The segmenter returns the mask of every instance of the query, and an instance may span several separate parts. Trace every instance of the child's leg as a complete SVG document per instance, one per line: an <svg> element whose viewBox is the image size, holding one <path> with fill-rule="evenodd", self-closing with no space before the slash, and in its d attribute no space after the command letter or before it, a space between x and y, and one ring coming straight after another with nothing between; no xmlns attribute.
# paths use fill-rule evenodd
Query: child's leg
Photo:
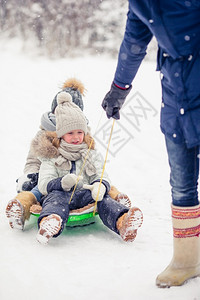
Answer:
<svg viewBox="0 0 200 300"><path fill-rule="evenodd" d="M103 200L98 202L98 209L99 215L105 225L113 231L120 235L124 241L133 241L135 238L137 233L137 229L141 226L143 219L142 212L137 208L136 207L129 209L123 205L115 201L108 196L110 195L106 195Z"/></svg>
<svg viewBox="0 0 200 300"><path fill-rule="evenodd" d="M39 230L37 236L38 241L43 244L47 244L50 238L60 235L68 218L69 214L69 209L78 209L94 202L91 196L91 192L87 190L76 191L71 200L72 192L53 191L47 196L45 198L42 205L42 210L40 216L38 220ZM69 201L71 198L70 205Z"/></svg>
<svg viewBox="0 0 200 300"><path fill-rule="evenodd" d="M31 191L34 195L39 203L41 202L41 199L42 195L39 190L38 187L39 186L35 186Z"/></svg>
<svg viewBox="0 0 200 300"><path fill-rule="evenodd" d="M11 228L20 229L24 230L23 229L25 220L28 220L30 216L30 208L32 205L37 203L37 202L36 198L32 192L24 191L19 193L18 194L13 200L10 200L6 208L6 216L8 217Z"/></svg>
<svg viewBox="0 0 200 300"><path fill-rule="evenodd" d="M91 191L85 189L81 189L76 191L75 192L71 200L70 205L70 211L73 210L82 208L87 206L90 205L94 204L95 202L91 195Z"/></svg>
<svg viewBox="0 0 200 300"><path fill-rule="evenodd" d="M37 200L38 201L37 204L33 204L30 208L30 213L36 214L40 214L40 213L42 209L41 202L42 195L39 190L38 187L39 186L35 186L31 191L33 193Z"/></svg>
<svg viewBox="0 0 200 300"><path fill-rule="evenodd" d="M117 220L124 214L128 212L128 208L114 200L107 194L103 199L102 201L98 201L97 204L97 205L99 216L104 224L110 229L115 232L119 234L116 224L117 224Z"/></svg>
<svg viewBox="0 0 200 300"><path fill-rule="evenodd" d="M61 229L62 223L63 223L61 218L59 215L55 214L50 214L49 216L45 217L40 221L38 235L37 233L36 239L42 244L47 244L50 238L54 237L52 236L57 236Z"/></svg>
<svg viewBox="0 0 200 300"><path fill-rule="evenodd" d="M39 231L37 236L37 240L40 242L47 243L50 238L52 237L56 237L61 234L62 230L63 232L64 227L69 215L69 204L70 194L66 192L55 190L46 196L43 202L42 206L42 210L38 219L38 223ZM41 234L44 238L40 237Z"/></svg>

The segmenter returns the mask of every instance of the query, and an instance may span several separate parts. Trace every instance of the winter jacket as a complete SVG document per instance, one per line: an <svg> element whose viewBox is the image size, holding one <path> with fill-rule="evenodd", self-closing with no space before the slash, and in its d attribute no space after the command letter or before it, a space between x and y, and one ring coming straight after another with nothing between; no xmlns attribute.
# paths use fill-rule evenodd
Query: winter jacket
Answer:
<svg viewBox="0 0 200 300"><path fill-rule="evenodd" d="M41 162L36 156L32 148L30 148L28 155L26 159L26 163L24 168L24 172L25 174L38 173L40 168ZM39 135L46 130L51 131L55 131L56 129L55 115L50 112L47 112L43 114L41 118L41 126L40 124L41 130L36 134Z"/></svg>
<svg viewBox="0 0 200 300"><path fill-rule="evenodd" d="M146 53L147 46L154 35L158 42L157 69L163 74L162 83L161 131L176 143L181 143L186 142L188 148L192 147L196 145L200 145L200 124L199 120L200 116L200 0L196 0L184 1L180 0L172 1L164 0L160 1L150 0L129 0L129 9L127 17L126 31L120 49L117 67L114 80L117 85L124 87L131 84Z"/></svg>
<svg viewBox="0 0 200 300"><path fill-rule="evenodd" d="M32 143L31 148L32 152L40 159L41 163L39 174L38 186L41 193L45 195L53 190L59 190L63 191L61 184L61 180L64 175L68 174L73 172L74 174L79 175L82 168L83 163L82 159L79 159L72 164L72 169L68 171L56 166L55 163L59 155L58 149L52 143L53 137L52 133L48 132L42 132L36 136ZM90 149L90 153L91 155L90 160L94 165L96 169L96 173L92 176L88 176L84 170L81 175L83 177L82 182L84 184L91 184L96 181L100 181L103 167L103 160L100 154L95 150ZM103 182L106 187L107 193L110 189L110 181L105 171L104 173Z"/></svg>

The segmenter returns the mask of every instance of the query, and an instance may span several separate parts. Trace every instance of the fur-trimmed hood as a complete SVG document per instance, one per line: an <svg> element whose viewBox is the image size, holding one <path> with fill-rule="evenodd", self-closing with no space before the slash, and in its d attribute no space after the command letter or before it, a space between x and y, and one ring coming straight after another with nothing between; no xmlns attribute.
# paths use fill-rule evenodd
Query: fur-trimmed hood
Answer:
<svg viewBox="0 0 200 300"><path fill-rule="evenodd" d="M31 144L31 151L34 155L35 156L39 158L46 158L50 159L52 158L56 158L60 155L59 154L58 148L60 143L60 139L57 138L56 132L47 131L43 130L40 130L37 134L35 138L33 140ZM84 136L84 141L92 151L95 149L95 144L93 138L88 134Z"/></svg>
<svg viewBox="0 0 200 300"><path fill-rule="evenodd" d="M31 151L36 157L43 158L49 158L49 159L58 157L59 155L58 147L59 145L59 141L57 137L56 132L52 132L42 130L38 132L36 136L33 140L31 144Z"/></svg>
<svg viewBox="0 0 200 300"><path fill-rule="evenodd" d="M72 169L71 161L76 161L73 167L73 171L77 175L82 173L83 183L87 184L91 184L96 181L99 181L102 175L103 166L104 162L102 156L94 148L93 140L89 134L84 137L84 141L88 147L83 146L80 152L67 152L67 156L65 159L65 149L62 144L60 139L57 138L56 132L52 132L40 130L36 136L33 140L31 144L31 152L41 161L41 165L39 171L40 175L39 176L38 186L40 191L43 195L47 195L47 186L49 182L56 178L61 178L66 175L70 173ZM103 179L109 183L110 181L105 171ZM93 150L88 153L87 147ZM69 148L73 145L69 145ZM86 156L87 160L85 161Z"/></svg>

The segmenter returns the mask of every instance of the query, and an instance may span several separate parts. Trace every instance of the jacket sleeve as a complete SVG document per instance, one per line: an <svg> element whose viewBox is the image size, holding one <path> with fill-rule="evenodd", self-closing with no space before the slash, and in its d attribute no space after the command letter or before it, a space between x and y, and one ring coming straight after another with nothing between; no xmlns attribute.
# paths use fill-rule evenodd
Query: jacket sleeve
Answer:
<svg viewBox="0 0 200 300"><path fill-rule="evenodd" d="M59 175L56 168L53 160L47 159L43 159L41 164L40 169L38 183L38 187L40 191L43 195L45 195L51 190L49 189L53 190L52 189L51 185L48 186L48 185L51 181L55 183L54 179L58 179L57 185L60 187L59 181L60 183ZM55 188L56 190L56 187Z"/></svg>
<svg viewBox="0 0 200 300"><path fill-rule="evenodd" d="M52 179L52 180L48 182L47 187L47 193L49 193L53 191L54 190L58 190L63 191L62 185L61 181L63 177L57 177L59 178Z"/></svg>
<svg viewBox="0 0 200 300"><path fill-rule="evenodd" d="M34 153L35 151L33 150L32 143L31 144L30 149L28 155L26 159L26 162L24 168L24 173L27 174L34 173L38 173L40 168L41 162L38 158L36 154ZM38 140L42 134L43 134L44 130L39 130L34 138L34 140Z"/></svg>
<svg viewBox="0 0 200 300"><path fill-rule="evenodd" d="M24 168L24 174L38 173L40 168L41 163L39 159L33 154L31 150L30 149L26 160L26 162Z"/></svg>
<svg viewBox="0 0 200 300"><path fill-rule="evenodd" d="M148 45L152 38L152 34L148 27L133 13L130 8L127 17L126 29L125 31L124 38L120 47L118 58L118 62L114 79L114 83L122 87L124 87L131 84L135 76L142 61L146 54L147 45Z"/></svg>

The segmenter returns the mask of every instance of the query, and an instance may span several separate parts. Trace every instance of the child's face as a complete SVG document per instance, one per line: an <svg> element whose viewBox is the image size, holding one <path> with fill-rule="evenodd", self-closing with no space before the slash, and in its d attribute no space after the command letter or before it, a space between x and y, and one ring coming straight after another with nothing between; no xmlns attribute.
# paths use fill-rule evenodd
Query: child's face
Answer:
<svg viewBox="0 0 200 300"><path fill-rule="evenodd" d="M67 133L62 137L67 143L77 145L82 144L84 137L84 132L81 130L73 130Z"/></svg>

